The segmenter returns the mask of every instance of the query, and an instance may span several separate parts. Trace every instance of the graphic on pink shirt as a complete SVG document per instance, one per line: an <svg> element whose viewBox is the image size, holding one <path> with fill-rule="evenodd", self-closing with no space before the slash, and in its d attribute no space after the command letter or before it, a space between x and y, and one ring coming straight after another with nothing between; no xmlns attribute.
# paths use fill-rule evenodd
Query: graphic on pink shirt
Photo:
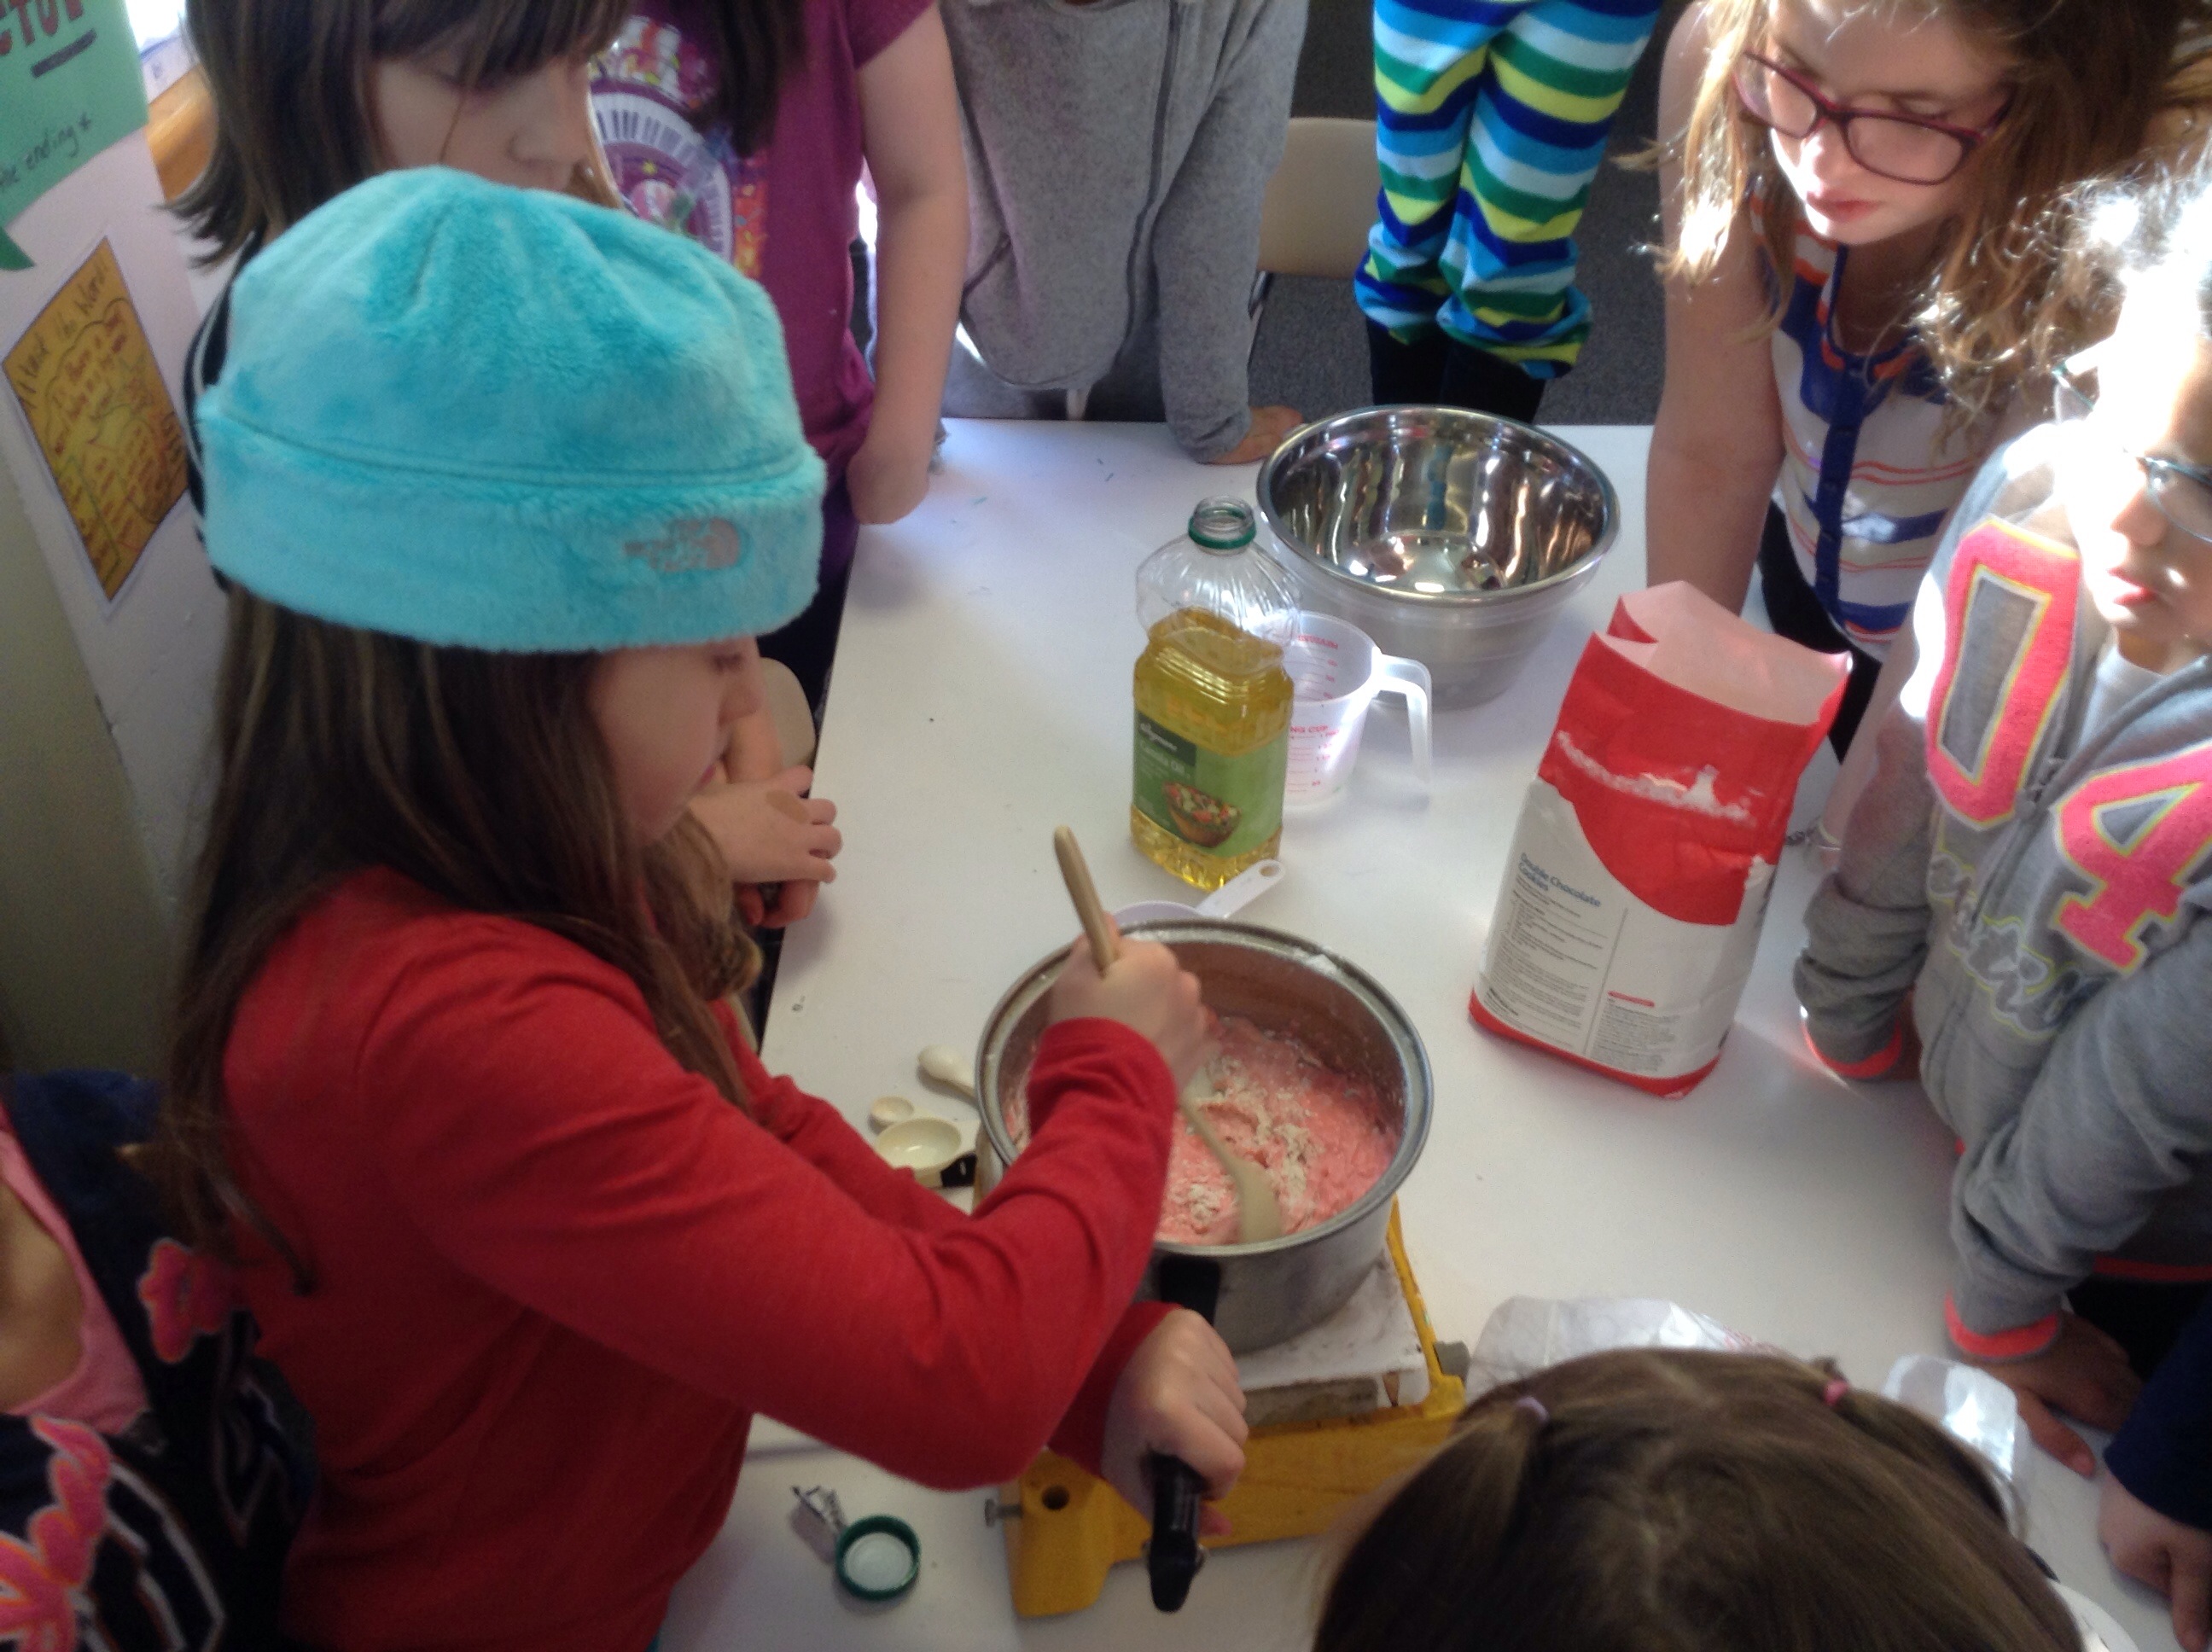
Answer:
<svg viewBox="0 0 2212 1652"><path fill-rule="evenodd" d="M24 1652L71 1652L79 1644L77 1599L92 1573L94 1553L106 1523L105 1496L112 1465L107 1448L96 1431L84 1425L50 1418L37 1418L29 1425L55 1451L47 1469L54 1504L33 1515L27 1527L27 1543L0 1534L0 1637Z"/></svg>
<svg viewBox="0 0 2212 1652"><path fill-rule="evenodd" d="M156 1242L148 1272L138 1280L137 1293L149 1315L155 1351L167 1364L177 1364L187 1356L197 1336L221 1333L236 1303L234 1286L229 1272L220 1265L169 1238Z"/></svg>
<svg viewBox="0 0 2212 1652"><path fill-rule="evenodd" d="M714 78L704 52L672 24L635 15L595 65L592 102L595 118L617 191L635 215L687 234L750 276L758 278L767 210L766 153L737 156L724 127L700 130L690 118L708 98Z"/></svg>

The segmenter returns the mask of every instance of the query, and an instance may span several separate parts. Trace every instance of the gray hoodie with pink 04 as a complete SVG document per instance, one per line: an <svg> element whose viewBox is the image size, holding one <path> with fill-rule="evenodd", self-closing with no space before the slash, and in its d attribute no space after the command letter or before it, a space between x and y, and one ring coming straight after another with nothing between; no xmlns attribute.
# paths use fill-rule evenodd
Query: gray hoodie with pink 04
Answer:
<svg viewBox="0 0 2212 1652"><path fill-rule="evenodd" d="M961 319L981 361L956 348L945 409L975 416L1060 416L1070 390L1088 395L1091 417L1165 419L1188 454L1206 460L1235 447L1249 428L1248 364L1261 198L1283 149L1307 0L944 0L941 8L963 103L972 221Z"/></svg>
<svg viewBox="0 0 2212 1652"><path fill-rule="evenodd" d="M1953 1184L1951 1225L1957 1258L1948 1318L1954 1340L1979 1357L2024 1357L2048 1345L2064 1293L2094 1270L2152 1280L2212 1278L2212 924L2202 920L2212 901L2212 659L2154 677L2119 661L2088 596L2051 467L2066 435L2045 425L1993 456L1958 509L1918 596L1911 622L1919 665L1879 735L1877 773L1850 816L1840 864L1814 899L1795 981L1815 1050L1840 1072L1872 1076L1894 1059L1901 1014L1911 1014L1923 1048L1921 1073L1932 1104L1965 1144Z"/></svg>

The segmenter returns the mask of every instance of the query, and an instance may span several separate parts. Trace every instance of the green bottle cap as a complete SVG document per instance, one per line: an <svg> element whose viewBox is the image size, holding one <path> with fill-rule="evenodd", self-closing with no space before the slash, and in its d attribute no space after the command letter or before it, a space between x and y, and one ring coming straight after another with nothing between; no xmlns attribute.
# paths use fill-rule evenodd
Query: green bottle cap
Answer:
<svg viewBox="0 0 2212 1652"><path fill-rule="evenodd" d="M897 1599L911 1589L918 1576L920 1550L919 1537L908 1523L894 1516L876 1514L847 1526L837 1540L834 1572L839 1583L858 1599L876 1603Z"/></svg>
<svg viewBox="0 0 2212 1652"><path fill-rule="evenodd" d="M1225 496L1203 499L1194 508L1189 519L1188 534L1195 544L1212 551L1232 551L1250 544L1255 537L1255 521L1251 506L1240 500Z"/></svg>

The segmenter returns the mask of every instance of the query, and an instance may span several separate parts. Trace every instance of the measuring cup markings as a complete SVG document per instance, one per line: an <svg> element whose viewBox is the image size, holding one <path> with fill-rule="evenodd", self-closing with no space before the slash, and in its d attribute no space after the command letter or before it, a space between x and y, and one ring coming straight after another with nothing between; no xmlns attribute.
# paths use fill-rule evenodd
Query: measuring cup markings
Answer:
<svg viewBox="0 0 2212 1652"><path fill-rule="evenodd" d="M1356 758L1367 712L1376 696L1388 692L1402 697L1407 703L1414 772L1425 788L1431 780L1430 680L1427 668L1418 662L1385 654L1358 628L1328 615L1310 614L1285 654L1295 689L1285 801L1311 803L1327 800L1345 788Z"/></svg>

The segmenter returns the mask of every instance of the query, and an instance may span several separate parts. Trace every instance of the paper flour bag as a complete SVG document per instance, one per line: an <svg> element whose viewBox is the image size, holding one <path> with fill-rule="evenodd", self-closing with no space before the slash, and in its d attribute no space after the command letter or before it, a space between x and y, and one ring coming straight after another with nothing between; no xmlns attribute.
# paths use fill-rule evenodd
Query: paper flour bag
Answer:
<svg viewBox="0 0 2212 1652"><path fill-rule="evenodd" d="M1470 1008L1479 1023L1663 1096L1686 1094L1716 1062L1750 968L1799 777L1826 732L1839 702L1848 664L1759 630L1680 581L1621 598L1607 630L1587 645L1524 802Z"/></svg>

